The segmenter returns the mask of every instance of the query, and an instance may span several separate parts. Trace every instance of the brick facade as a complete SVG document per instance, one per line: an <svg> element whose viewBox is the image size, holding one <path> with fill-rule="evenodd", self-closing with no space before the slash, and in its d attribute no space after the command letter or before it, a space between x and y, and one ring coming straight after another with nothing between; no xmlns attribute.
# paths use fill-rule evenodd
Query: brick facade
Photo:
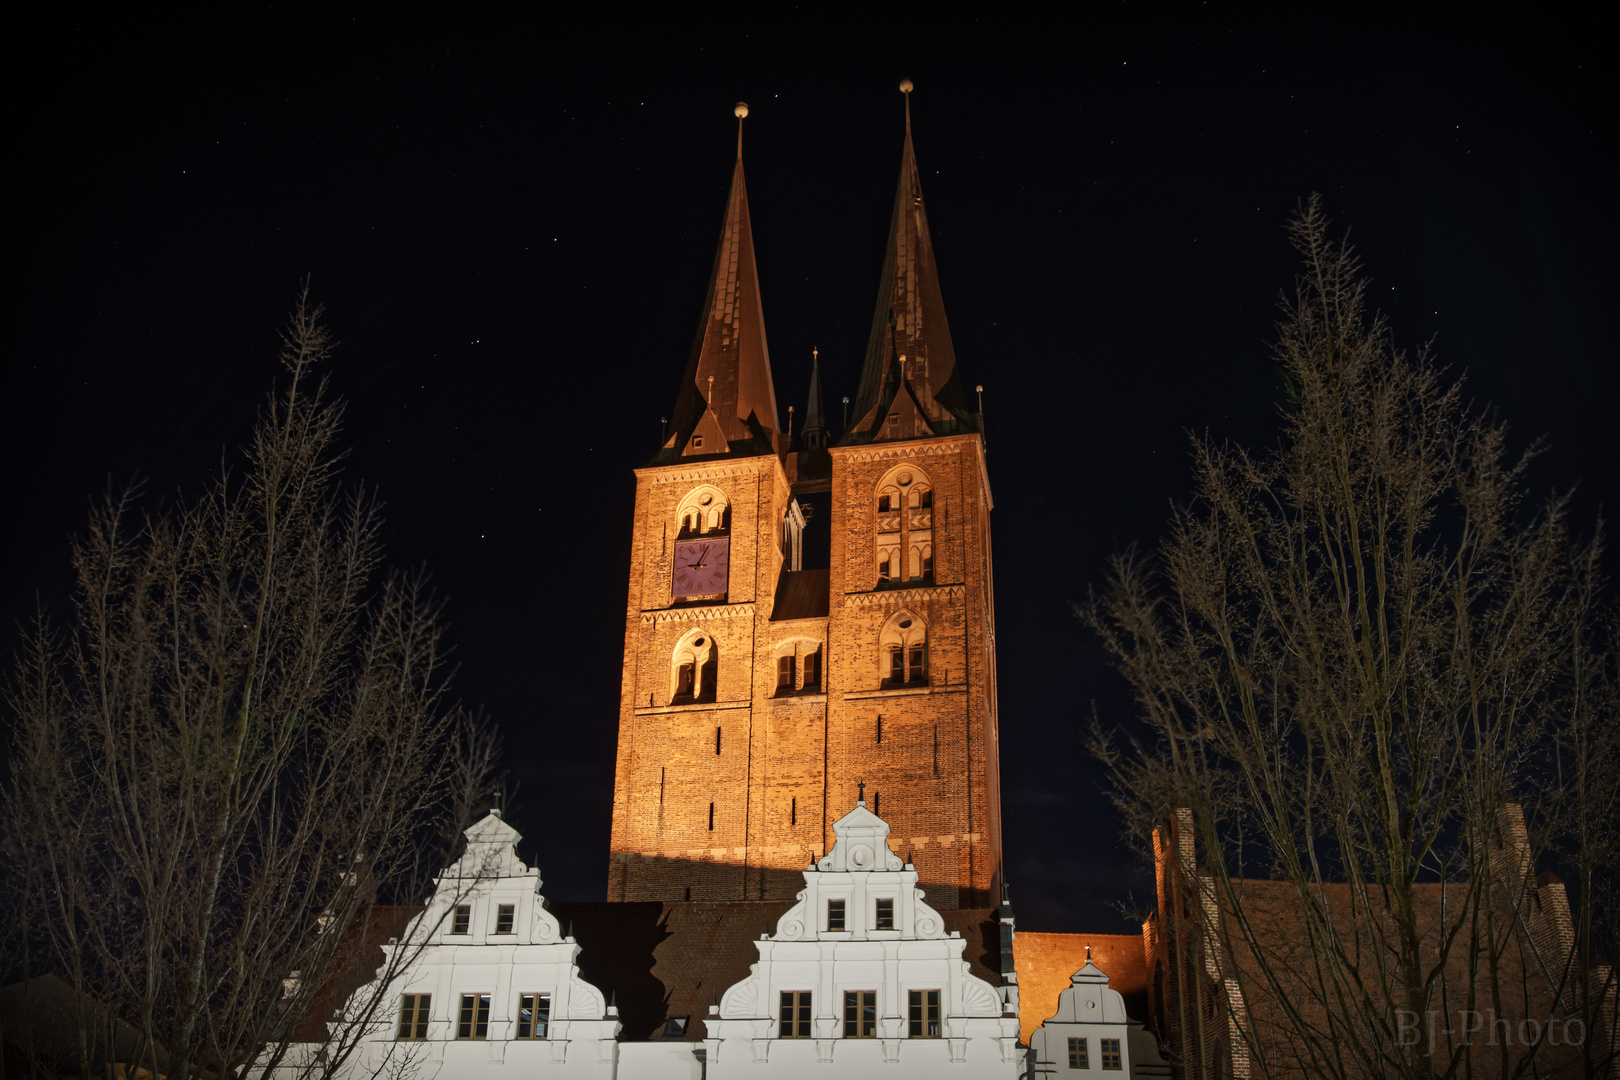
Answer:
<svg viewBox="0 0 1620 1080"><path fill-rule="evenodd" d="M972 434L832 449L831 552L826 616L772 620L784 566L782 527L794 491L788 474L795 461L775 455L647 467L637 471L608 896L614 901L789 899L802 885L801 869L832 845L830 809L848 804L864 781L869 802L893 823L896 848L912 854L931 901L943 907L984 905L999 887L1000 833L996 738L994 636L988 519L991 502L980 437ZM726 595L689 601L674 596L674 544L681 528L676 508L700 484L720 489L729 509L730 572ZM933 506L903 512L902 543L926 528L934 558L931 576L879 587L877 484L901 465L932 492ZM882 631L898 613L926 627L926 679L886 688ZM695 631L717 652L713 701L675 702L675 652ZM778 692L778 657L786 650L821 653L821 692Z"/></svg>

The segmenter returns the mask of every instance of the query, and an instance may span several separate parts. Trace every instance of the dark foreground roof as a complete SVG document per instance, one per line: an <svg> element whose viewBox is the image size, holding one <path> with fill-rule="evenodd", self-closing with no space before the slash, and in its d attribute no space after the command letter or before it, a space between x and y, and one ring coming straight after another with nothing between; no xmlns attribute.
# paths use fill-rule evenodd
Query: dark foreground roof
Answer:
<svg viewBox="0 0 1620 1080"><path fill-rule="evenodd" d="M617 1002L624 1041L662 1040L669 1017L684 1016L689 1019L680 1038L691 1042L706 1037L704 1022L709 1008L727 988L746 977L759 956L755 943L763 933L774 932L777 920L793 905L793 901L554 903L548 907L565 927L570 925L582 951L577 961L581 976ZM999 932L994 909L966 909L941 913L966 941L964 956L976 976L999 986Z"/></svg>

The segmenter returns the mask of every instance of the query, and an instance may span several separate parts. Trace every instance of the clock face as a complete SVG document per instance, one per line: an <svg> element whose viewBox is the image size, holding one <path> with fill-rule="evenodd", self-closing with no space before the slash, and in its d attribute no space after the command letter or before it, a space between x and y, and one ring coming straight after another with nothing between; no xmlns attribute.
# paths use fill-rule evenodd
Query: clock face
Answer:
<svg viewBox="0 0 1620 1080"><path fill-rule="evenodd" d="M674 548L673 591L674 597L711 595L725 592L727 588L729 561L729 537L707 540L677 542Z"/></svg>

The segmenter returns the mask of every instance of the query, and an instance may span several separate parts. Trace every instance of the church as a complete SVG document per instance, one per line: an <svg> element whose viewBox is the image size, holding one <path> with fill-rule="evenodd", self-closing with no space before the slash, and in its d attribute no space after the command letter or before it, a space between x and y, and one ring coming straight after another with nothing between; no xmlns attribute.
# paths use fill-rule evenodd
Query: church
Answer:
<svg viewBox="0 0 1620 1080"><path fill-rule="evenodd" d="M824 410L818 368L813 367L801 430L783 430L771 367L743 165L740 103L737 156L701 316L660 448L636 474L606 902L547 903L539 872L517 858L518 833L496 811L472 826L461 859L443 871L427 904L374 922L374 949L384 961L325 1023L346 1051L346 1075L708 1078L843 1075L897 1077L1170 1076L1154 1037L1127 1012L1146 1013L1143 939L1132 935L1017 934L1003 878L990 487L981 422L952 346L910 129L908 79L902 156L876 307L853 405L835 432Z"/></svg>

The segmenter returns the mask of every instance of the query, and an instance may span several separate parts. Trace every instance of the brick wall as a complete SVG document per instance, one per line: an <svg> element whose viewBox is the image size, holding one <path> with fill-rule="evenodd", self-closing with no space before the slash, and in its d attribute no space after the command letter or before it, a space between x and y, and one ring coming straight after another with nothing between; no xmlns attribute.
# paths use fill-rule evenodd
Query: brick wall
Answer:
<svg viewBox="0 0 1620 1080"><path fill-rule="evenodd" d="M832 844L832 822L850 810L864 781L869 805L890 822L895 849L914 858L931 903L945 908L989 901L999 887L1000 843L988 485L977 435L833 449L828 616L773 622L771 606L782 565L780 528L792 491L779 460L772 456L639 469L631 551L609 885L610 900L718 900L785 898L800 888L799 870ZM876 568L876 484L899 463L925 477L932 488L933 578L879 589ZM731 505L729 592L713 602L672 603L671 558L680 501L699 483L722 489ZM884 688L880 637L885 623L901 609L926 621L929 677L926 686ZM674 648L697 627L719 652L714 701L674 705L669 699ZM776 696L776 651L789 638L823 643L822 692Z"/></svg>

